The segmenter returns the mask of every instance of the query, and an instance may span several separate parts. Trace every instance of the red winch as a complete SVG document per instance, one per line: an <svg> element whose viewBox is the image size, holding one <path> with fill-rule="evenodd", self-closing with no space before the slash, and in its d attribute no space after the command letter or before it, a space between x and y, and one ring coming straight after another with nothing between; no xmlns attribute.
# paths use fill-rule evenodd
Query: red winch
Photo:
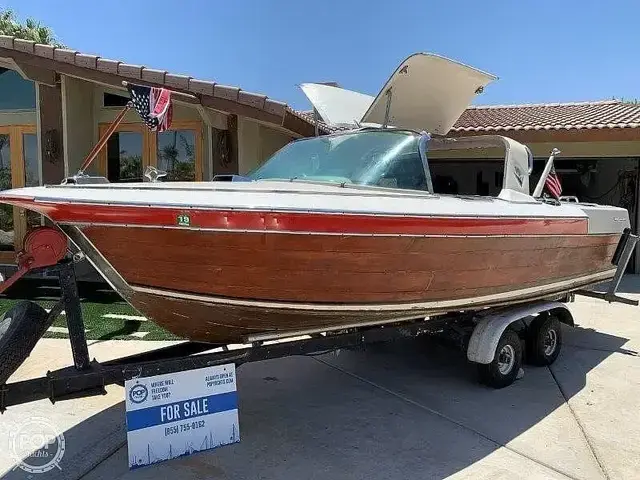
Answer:
<svg viewBox="0 0 640 480"><path fill-rule="evenodd" d="M32 270L37 268L46 267L54 265L64 258L67 251L67 240L64 234L57 229L50 227L38 227L26 233L23 243L23 248L17 255L17 262L18 270L10 277L0 283L0 293L2 293L27 273Z"/></svg>

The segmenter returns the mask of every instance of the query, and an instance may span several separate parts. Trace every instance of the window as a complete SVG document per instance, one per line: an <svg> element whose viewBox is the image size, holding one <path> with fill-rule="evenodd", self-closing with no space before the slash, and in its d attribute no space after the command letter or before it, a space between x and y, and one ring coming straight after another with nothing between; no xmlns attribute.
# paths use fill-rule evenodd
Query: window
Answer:
<svg viewBox="0 0 640 480"><path fill-rule="evenodd" d="M387 131L371 130L325 137L319 137L294 142L281 149L264 164L248 175L255 179L301 179L316 180L339 183L348 183L417 190L427 190L425 167L418 151L419 135L407 131L391 130Z"/></svg>
<svg viewBox="0 0 640 480"><path fill-rule="evenodd" d="M6 190L12 188L11 163L11 148L10 135L7 133L0 133L0 190ZM13 250L14 242L14 226L13 207L6 204L0 204L0 250Z"/></svg>
<svg viewBox="0 0 640 480"><path fill-rule="evenodd" d="M36 95L34 82L22 78L17 72L10 70L0 68L0 110L32 110L36 108L35 101Z"/></svg>
<svg viewBox="0 0 640 480"><path fill-rule="evenodd" d="M24 181L24 186L30 187L40 185L40 171L38 163L38 150L37 135L34 133L22 133L23 145L23 152L24 172L25 176ZM42 216L35 212L27 210L26 215L27 228L32 228L42 225Z"/></svg>
<svg viewBox="0 0 640 480"><path fill-rule="evenodd" d="M196 181L195 164L195 132L192 130L172 130L157 134L157 169L168 172L163 181Z"/></svg>
<svg viewBox="0 0 640 480"><path fill-rule="evenodd" d="M147 181L143 174L149 164L168 173L161 181L195 181L203 179L202 123L198 122L182 121L174 121L171 130L160 133L152 132L140 123L120 125L98 157L98 169L101 174L106 176L110 182L134 182ZM109 124L103 124L99 126L101 136L108 128Z"/></svg>
<svg viewBox="0 0 640 480"><path fill-rule="evenodd" d="M125 107L130 100L128 96L124 96L105 92L103 96L103 103L104 107Z"/></svg>
<svg viewBox="0 0 640 480"><path fill-rule="evenodd" d="M107 177L110 182L141 182L143 177L143 168L142 164L143 150L143 134L140 132L115 132L109 139L107 143Z"/></svg>
<svg viewBox="0 0 640 480"><path fill-rule="evenodd" d="M435 193L444 194L452 194L482 196L498 196L502 188L504 172L504 159L495 159L480 160L460 158L431 158L429 160Z"/></svg>
<svg viewBox="0 0 640 480"><path fill-rule="evenodd" d="M28 186L40 185L40 176L38 164L38 147L35 126L27 125L15 125L10 127L0 126L0 190ZM22 245L23 238L29 226L37 226L41 224L41 217L36 214L29 215L25 210L7 205L1 204L0 209L0 252L12 252L17 247ZM0 261L14 261L13 252L8 258L0 254Z"/></svg>

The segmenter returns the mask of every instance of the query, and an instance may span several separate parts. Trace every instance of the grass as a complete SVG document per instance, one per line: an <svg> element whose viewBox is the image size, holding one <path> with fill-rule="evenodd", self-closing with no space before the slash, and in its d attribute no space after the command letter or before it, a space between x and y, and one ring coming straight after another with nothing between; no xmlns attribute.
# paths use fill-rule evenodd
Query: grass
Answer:
<svg viewBox="0 0 640 480"><path fill-rule="evenodd" d="M81 301L81 306L87 339L92 340L177 340L180 338L163 329L151 321L145 319L142 315L124 301L115 293L102 284L79 284L79 290ZM0 295L0 315L5 312L21 301L28 300L34 301L44 308L49 309L55 304L60 296L60 291L56 283L41 279L35 280L25 279L19 281L9 290L7 295ZM51 329L45 334L44 338L69 338L64 331L67 327L65 315L60 315L53 324ZM123 316L134 318L123 318Z"/></svg>

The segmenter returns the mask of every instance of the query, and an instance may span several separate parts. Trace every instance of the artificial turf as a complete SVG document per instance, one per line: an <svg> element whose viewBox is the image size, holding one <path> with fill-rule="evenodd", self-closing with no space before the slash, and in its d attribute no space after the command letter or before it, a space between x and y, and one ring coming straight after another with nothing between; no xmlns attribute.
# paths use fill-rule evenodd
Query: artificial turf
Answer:
<svg viewBox="0 0 640 480"><path fill-rule="evenodd" d="M81 304L87 339L92 340L175 340L180 339L150 321L144 319L142 315L121 299L118 295L103 284L80 284L79 289ZM19 282L4 295L0 295L0 315L4 313L19 302L26 300L34 301L49 310L56 302L60 293L55 283L47 280L36 280L26 279ZM55 321L52 326L54 330L67 327L65 315L60 315ZM43 338L68 338L67 334L62 331L48 331ZM110 318L111 316L141 317L137 318Z"/></svg>

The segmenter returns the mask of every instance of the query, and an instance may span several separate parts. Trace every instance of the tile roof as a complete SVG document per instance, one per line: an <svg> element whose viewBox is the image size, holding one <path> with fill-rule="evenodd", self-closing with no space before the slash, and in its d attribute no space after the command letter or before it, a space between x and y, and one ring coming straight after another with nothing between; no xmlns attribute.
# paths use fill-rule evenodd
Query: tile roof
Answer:
<svg viewBox="0 0 640 480"><path fill-rule="evenodd" d="M328 124L321 120L320 119L316 120L315 114L313 110L295 110L296 114L300 117L304 119L315 126L316 122L318 124L321 131L321 133L332 133L337 131L348 130L349 127L333 125Z"/></svg>
<svg viewBox="0 0 640 480"><path fill-rule="evenodd" d="M467 108L450 131L455 132L495 132L541 130L568 130L591 129L640 128L640 104L624 102L619 100L606 100L604 101L568 103L533 104L494 106L474 106Z"/></svg>
<svg viewBox="0 0 640 480"><path fill-rule="evenodd" d="M135 65L120 61L103 58L98 56L81 53L74 50L35 43L35 42L4 35L0 35L0 49L14 50L20 54L27 54L46 59L69 64L79 67L130 79L134 82L140 80L154 85L165 86L172 89L198 95L204 95L234 102L283 118L287 115L292 115L311 125L315 125L314 120L298 114L285 103L270 99L265 95L245 91L238 87L218 84L212 81L200 80L184 75L180 75L139 65Z"/></svg>
<svg viewBox="0 0 640 480"><path fill-rule="evenodd" d="M630 128L640 128L640 104L625 102L618 100L607 100L603 101L562 103L483 106L467 107L450 132L477 132L481 133L519 131L599 129ZM347 127L328 125L320 121L321 128L330 133L347 129ZM311 122L315 121L313 111L297 111L299 115L304 117Z"/></svg>

